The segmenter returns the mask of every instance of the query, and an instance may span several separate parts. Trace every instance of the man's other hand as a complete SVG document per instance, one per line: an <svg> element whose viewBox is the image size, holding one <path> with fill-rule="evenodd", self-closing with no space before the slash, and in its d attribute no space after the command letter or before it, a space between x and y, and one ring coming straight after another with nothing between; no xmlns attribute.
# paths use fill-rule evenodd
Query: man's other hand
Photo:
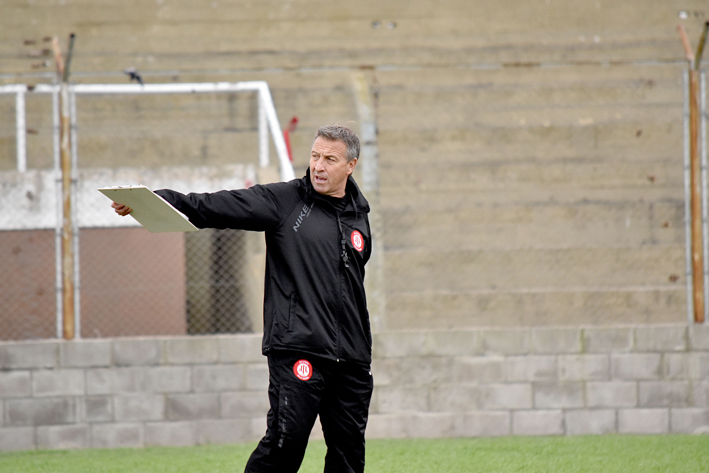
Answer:
<svg viewBox="0 0 709 473"><path fill-rule="evenodd" d="M118 215L122 216L126 216L131 213L132 209L131 208L119 203L113 202L111 206Z"/></svg>

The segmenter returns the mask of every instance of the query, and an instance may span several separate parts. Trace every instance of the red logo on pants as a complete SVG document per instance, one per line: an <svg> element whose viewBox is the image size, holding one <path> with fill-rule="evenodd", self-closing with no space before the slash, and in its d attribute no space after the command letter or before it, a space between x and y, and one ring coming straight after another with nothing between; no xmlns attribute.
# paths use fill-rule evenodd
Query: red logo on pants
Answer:
<svg viewBox="0 0 709 473"><path fill-rule="evenodd" d="M312 366L310 362L306 360L302 359L297 361L294 366L293 371L296 377L302 381L306 381L310 379L312 375Z"/></svg>

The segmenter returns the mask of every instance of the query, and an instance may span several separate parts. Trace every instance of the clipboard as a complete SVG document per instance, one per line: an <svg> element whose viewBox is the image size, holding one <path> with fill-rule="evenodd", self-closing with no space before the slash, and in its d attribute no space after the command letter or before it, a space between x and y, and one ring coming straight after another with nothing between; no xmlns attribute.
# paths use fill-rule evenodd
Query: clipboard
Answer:
<svg viewBox="0 0 709 473"><path fill-rule="evenodd" d="M192 232L200 230L188 220L186 216L176 209L168 202L145 186L138 185L134 186L120 186L101 188L97 189L114 202L130 207L133 211L129 214L145 228L152 233L175 232Z"/></svg>

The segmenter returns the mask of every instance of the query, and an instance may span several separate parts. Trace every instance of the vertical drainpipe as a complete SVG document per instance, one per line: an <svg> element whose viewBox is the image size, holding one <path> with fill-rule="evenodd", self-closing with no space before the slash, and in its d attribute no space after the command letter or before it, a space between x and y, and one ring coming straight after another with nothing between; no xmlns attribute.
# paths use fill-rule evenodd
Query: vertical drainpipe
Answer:
<svg viewBox="0 0 709 473"><path fill-rule="evenodd" d="M378 158L378 129L376 112L377 108L377 92L373 89L376 85L375 71L371 67L369 79L364 71L353 76L353 86L360 125L360 136L361 144L360 157L358 165L361 182L360 186L370 205L369 221L373 237L372 253L368 263L367 276L365 280L369 310L371 317L372 330L380 331L385 328L386 294L385 290L383 240L383 225L381 215Z"/></svg>

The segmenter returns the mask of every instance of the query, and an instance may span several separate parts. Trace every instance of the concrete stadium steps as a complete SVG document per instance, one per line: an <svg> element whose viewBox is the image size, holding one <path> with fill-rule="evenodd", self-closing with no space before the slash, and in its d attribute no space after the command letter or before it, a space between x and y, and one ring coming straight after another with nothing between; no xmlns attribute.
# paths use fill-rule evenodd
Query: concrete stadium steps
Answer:
<svg viewBox="0 0 709 473"><path fill-rule="evenodd" d="M402 96L407 103L399 102L389 106L384 100L380 115L398 128L429 130L433 125L425 117L435 117L439 128L459 127L462 122L472 128L483 127L495 128L532 126L548 128L552 126L580 127L598 125L603 126L611 123L636 124L634 132L642 127L636 125L652 116L667 117L662 122L673 116L677 118L682 117L682 106L681 97L675 97L672 103L633 104L630 96L621 101L609 95L596 104L576 103L572 106L566 105L555 106L551 103L540 105L529 105L521 100L521 96L530 96L534 91L525 91L524 85L520 85L520 90L514 91L519 97L505 97L497 100L487 108L476 97L462 90L449 94L433 90L425 94L413 93L414 97L409 97L404 92ZM396 100L395 96L387 95L388 100ZM495 91L491 91L488 95L496 95ZM681 78L679 70L677 76Z"/></svg>
<svg viewBox="0 0 709 473"><path fill-rule="evenodd" d="M548 205L584 205L597 203L611 205L619 205L623 202L633 203L640 202L656 203L662 201L670 203L684 204L681 189L660 187L647 188L640 194L637 189L617 189L610 193L605 189L577 189L567 188L561 195L556 189L547 189L531 186L521 188L517 187L513 193L506 189L488 190L476 193L472 191L465 193L454 190L439 189L432 191L422 192L412 187L384 189L381 193L385 208L397 215L415 217L413 210L418 206L425 210L429 203L441 211L472 206L490 207L508 205L514 206L519 205L541 206ZM474 195L474 200L469 197Z"/></svg>
<svg viewBox="0 0 709 473"><path fill-rule="evenodd" d="M422 0L411 2L369 0L352 5L314 0L293 3L274 0L258 2L247 0L211 2L191 2L184 0L165 2L90 2L54 3L37 6L18 0L3 2L3 12L15 21L3 25L3 39L0 43L0 73L37 73L37 63L52 58L41 55L43 37L73 30L79 39L74 64L75 70L101 72L135 65L146 70L247 68L356 67L363 65L390 65L407 66L492 63L527 64L563 62L613 63L655 61L681 61L682 50L674 30L677 20L678 7L645 0L626 2L603 0L593 3L577 0L561 4L540 2L530 4L513 0L497 1L493 9L488 3L450 0L433 4ZM700 0L689 0L681 8L701 8ZM40 44L23 45L25 39L40 40Z"/></svg>
<svg viewBox="0 0 709 473"><path fill-rule="evenodd" d="M387 326L391 329L430 329L470 327L513 327L594 325L628 323L650 324L665 323L683 323L686 319L686 288L680 284L646 288L571 288L567 290L552 289L503 291L495 290L472 292L400 292L387 294Z"/></svg>
<svg viewBox="0 0 709 473"><path fill-rule="evenodd" d="M548 1L534 4L512 0L498 0L495 10L487 4L462 0L442 0L434 4L425 0L413 0L409 2L362 0L354 4L338 4L325 0L304 0L295 5L277 0L224 0L220 2L190 2L186 0L150 2L128 0L118 3L104 1L78 0L71 3L78 8L72 9L60 2L54 2L39 10L32 11L31 4L18 0L6 0L5 4L20 11L26 10L38 19L44 16L49 19L62 14L72 21L115 23L120 21L141 22L160 20L177 23L204 22L219 19L225 22L250 21L308 20L317 21L323 20L368 19L394 20L398 18L426 20L464 20L472 26L485 27L492 33L504 33L538 31L553 25L555 32L576 32L590 26L606 25L610 29L638 28L641 32L667 23L667 16L677 18L677 6L657 4L651 0L637 0L620 4L612 0L600 0L592 4L581 0L571 0L558 5ZM688 0L684 7L689 10L702 4L696 0ZM635 15L639 8L643 8L643 15Z"/></svg>
<svg viewBox="0 0 709 473"><path fill-rule="evenodd" d="M384 234L384 246L387 251L420 250L494 250L586 248L624 248L652 245L680 247L685 234L684 222L684 201L643 202L639 201L608 202L513 204L467 204L461 201L458 207L420 199L426 209L413 212L389 207L383 210Z"/></svg>
<svg viewBox="0 0 709 473"><path fill-rule="evenodd" d="M440 238L438 250L388 251L386 255L387 290L393 292L466 292L478 290L556 289L598 287L619 289L630 288L641 290L646 287L671 285L682 286L684 280L685 256L684 249L676 247L648 246L637 248L581 248L494 250L489 249L463 250L448 246L444 238Z"/></svg>
<svg viewBox="0 0 709 473"><path fill-rule="evenodd" d="M0 23L0 82L50 81L53 66L41 38L58 33L64 47L69 30L78 33L73 68L75 82L127 82L123 68L137 66L147 82L268 80L282 125L297 114L300 128L291 137L298 176L306 169L313 130L322 123L339 122L359 127L352 75L366 73L376 94L382 219L387 313L383 328L441 328L475 326L516 326L685 321L682 74L687 65L677 32L678 11L705 12L705 0L689 0L680 6L652 0L573 0L470 2L465 0L411 1L364 0L360 2L253 0L122 2L80 0L36 6L21 0L6 0L2 11L14 20ZM212 113L192 98L175 98L165 102L146 98L99 106L80 112L80 162L93 165L186 163L217 164L256 157L253 104L227 99ZM704 19L694 16L682 21L692 41L699 35ZM48 123L37 123L37 127L43 135Z"/></svg>
<svg viewBox="0 0 709 473"><path fill-rule="evenodd" d="M632 126L632 138L642 127L641 123L668 123L682 115L682 97L675 93L682 83L682 70L677 67L658 67L654 69L618 67L608 71L600 66L592 69L565 67L557 70L540 68L517 70L502 69L490 71L461 71L453 69L436 69L414 74L402 72L379 73L377 77L380 91L379 114L384 124L381 132L421 131L459 129L463 123L471 129L542 128L572 127L577 129L616 126ZM587 148L596 148L607 137L594 135ZM613 79L606 75L617 75Z"/></svg>
<svg viewBox="0 0 709 473"><path fill-rule="evenodd" d="M538 56L539 46L521 47L516 43L477 48L468 46L463 49L425 46L421 47L410 46L411 39L407 38L401 44L384 48L377 46L365 47L361 38L369 33L369 20L361 23L358 33L340 40L342 44L357 43L357 48L347 49L339 45L328 48L322 47L322 37L294 47L298 41L280 38L276 43L261 39L254 45L240 37L225 41L229 46L217 51L205 50L206 46L192 46L203 42L203 24L196 28L193 36L185 39L176 37L177 32L165 39L163 45L151 38L151 31L117 31L102 37L99 42L107 42L106 47L119 43L129 43L130 47L123 47L117 51L89 51L85 48L75 56L76 71L99 74L113 70L118 77L123 67L138 66L142 72L243 70L356 68L361 66L398 67L410 68L446 66L452 63L465 67L495 66L499 64L518 66L562 63L605 64L610 52L614 63L651 62L656 57L657 45L653 40L638 53L632 45L616 48L592 46L568 46L563 44L550 48L549 54ZM44 70L50 78L51 62L41 65L52 57L40 53L47 45L41 45L40 49L19 48L13 45L7 53L0 52L0 74L35 74ZM673 38L664 40L664 62L681 63L682 59ZM82 42L97 41L83 33ZM225 31L238 28L230 24ZM178 48L180 53L167 52ZM317 29L319 25L311 25L310 29ZM613 55L618 50L624 54ZM246 50L234 50L235 46ZM533 43L536 38L526 40Z"/></svg>
<svg viewBox="0 0 709 473"><path fill-rule="evenodd" d="M487 69L472 69L449 67L428 68L414 71L403 69L382 70L377 76L379 88L390 96L390 100L381 102L383 112L387 112L386 104L392 102L400 106L423 106L435 108L435 103L447 103L455 111L465 112L468 104L472 101L475 105L472 111L490 111L510 109L509 104L516 104L522 112L525 108L538 109L581 109L600 105L623 110L630 105L631 110L624 111L632 113L632 109L671 103L681 103L674 94L674 90L681 82L681 64L652 66L620 65L611 67L593 66L574 66L570 65L551 67L498 67ZM406 108L401 108L401 115L406 115Z"/></svg>
<svg viewBox="0 0 709 473"><path fill-rule="evenodd" d="M630 162L619 159L615 162L610 158L606 160L576 160L549 162L530 161L447 164L443 158L428 164L382 166L380 180L385 186L402 187L410 186L419 190L433 190L444 187L450 190L469 190L475 192L491 191L505 189L511 192L526 186L557 190L558 194L562 197L564 189L649 189L655 185L671 187L681 190L683 185L683 171L681 161L673 162L668 159L662 159Z"/></svg>
<svg viewBox="0 0 709 473"><path fill-rule="evenodd" d="M526 125L491 127L478 126L467 128L458 127L396 130L382 130L379 135L381 160L386 161L387 156L400 154L406 156L405 163L412 165L430 163L432 159L443 160L449 163L471 163L498 160L540 161L565 159L569 160L612 157L616 159L635 160L666 158L682 162L682 122L673 113L675 120L650 122L639 120L626 123L620 122L588 125L548 126L532 126ZM537 143L546 143L543 147L536 146Z"/></svg>
<svg viewBox="0 0 709 473"><path fill-rule="evenodd" d="M686 316L682 126L681 69L675 66L619 66L483 70L430 69L414 74L391 70L378 73L380 132L380 179L385 251L388 327L436 327L598 323L614 321L655 322L683 320Z"/></svg>

